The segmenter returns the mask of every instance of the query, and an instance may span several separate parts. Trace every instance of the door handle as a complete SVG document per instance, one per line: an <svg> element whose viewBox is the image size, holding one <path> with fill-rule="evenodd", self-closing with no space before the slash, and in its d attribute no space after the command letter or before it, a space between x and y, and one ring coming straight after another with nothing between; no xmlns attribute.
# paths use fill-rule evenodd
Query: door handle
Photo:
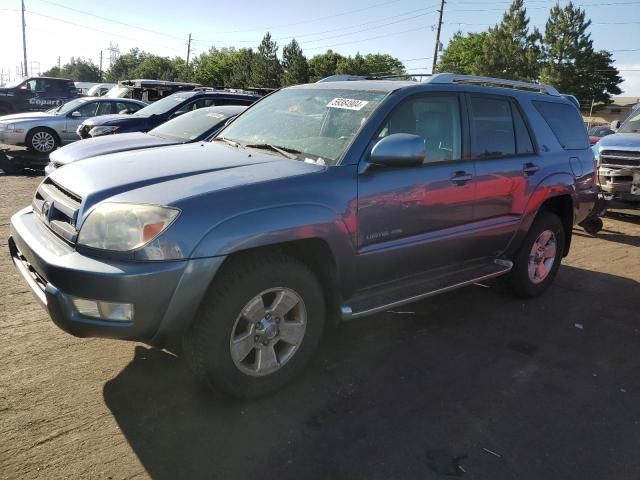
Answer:
<svg viewBox="0 0 640 480"><path fill-rule="evenodd" d="M461 186L472 179L473 177L472 175L464 171L456 171L454 175L450 178L450 181L455 184Z"/></svg>
<svg viewBox="0 0 640 480"><path fill-rule="evenodd" d="M530 176L534 174L539 170L538 166L532 163L529 162L524 165L523 169L523 173L528 176Z"/></svg>

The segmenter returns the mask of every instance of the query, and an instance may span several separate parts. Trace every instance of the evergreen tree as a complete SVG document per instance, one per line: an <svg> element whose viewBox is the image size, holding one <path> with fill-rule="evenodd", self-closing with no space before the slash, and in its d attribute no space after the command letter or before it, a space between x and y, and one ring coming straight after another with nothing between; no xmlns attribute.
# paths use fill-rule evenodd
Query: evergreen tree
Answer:
<svg viewBox="0 0 640 480"><path fill-rule="evenodd" d="M230 73L228 86L238 88L254 86L265 86L258 80L259 83L254 83L256 79L254 68L256 61L257 54L250 48L249 49L243 48L234 54L231 71Z"/></svg>
<svg viewBox="0 0 640 480"><path fill-rule="evenodd" d="M529 22L523 0L514 0L509 9L505 12L501 23L489 29L484 41L482 61L479 63L480 73L484 75L517 80L534 80L538 78L541 55L541 36L537 29L529 33Z"/></svg>
<svg viewBox="0 0 640 480"><path fill-rule="evenodd" d="M593 43L588 32L591 21L586 19L585 11L575 6L571 2L562 9L558 4L552 8L545 29L544 43L545 63L541 73L541 80L554 86L562 92L575 95L584 107L593 101L600 102L608 102L611 94L619 94L620 90L618 86L622 81L617 70L613 65L610 53L605 51L595 52L593 48Z"/></svg>
<svg viewBox="0 0 640 480"><path fill-rule="evenodd" d="M443 53L437 66L437 71L470 75L480 75L483 69L481 65L484 52L484 46L488 32L462 34L462 32L456 32Z"/></svg>
<svg viewBox="0 0 640 480"><path fill-rule="evenodd" d="M276 88L280 87L281 83L282 70L282 66L277 56L278 47L276 42L272 40L270 33L267 32L263 38L254 58L252 73L253 86Z"/></svg>
<svg viewBox="0 0 640 480"><path fill-rule="evenodd" d="M298 42L293 38L290 43L283 48L283 58L282 65L284 70L282 82L283 86L305 83L309 82L309 66L306 58L303 54Z"/></svg>

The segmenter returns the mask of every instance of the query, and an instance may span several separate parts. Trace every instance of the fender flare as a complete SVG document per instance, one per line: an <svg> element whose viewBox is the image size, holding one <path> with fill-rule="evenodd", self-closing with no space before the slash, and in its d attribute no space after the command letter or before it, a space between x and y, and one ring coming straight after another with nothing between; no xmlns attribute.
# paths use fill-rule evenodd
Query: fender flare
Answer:
<svg viewBox="0 0 640 480"><path fill-rule="evenodd" d="M312 203L304 204L290 204L271 206L243 212L225 219L211 227L195 247L190 257L197 258L219 256L227 256L243 251L263 247L276 246L283 243L309 239L320 239L327 244L335 260L341 285L350 285L354 278L355 240L355 232L349 230L341 215L324 205Z"/></svg>

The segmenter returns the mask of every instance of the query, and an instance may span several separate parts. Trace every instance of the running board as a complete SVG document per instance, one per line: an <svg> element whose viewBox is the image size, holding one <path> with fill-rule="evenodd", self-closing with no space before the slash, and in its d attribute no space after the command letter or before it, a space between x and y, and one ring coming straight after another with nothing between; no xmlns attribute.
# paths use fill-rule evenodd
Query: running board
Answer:
<svg viewBox="0 0 640 480"><path fill-rule="evenodd" d="M384 290L378 289L372 289L368 295L358 295L352 301L350 305L343 305L341 308L342 320L348 320L366 316L385 311L395 307L410 303L489 279L508 273L514 265L510 260L497 259L486 263L432 279L421 282L414 280L393 285L393 287Z"/></svg>

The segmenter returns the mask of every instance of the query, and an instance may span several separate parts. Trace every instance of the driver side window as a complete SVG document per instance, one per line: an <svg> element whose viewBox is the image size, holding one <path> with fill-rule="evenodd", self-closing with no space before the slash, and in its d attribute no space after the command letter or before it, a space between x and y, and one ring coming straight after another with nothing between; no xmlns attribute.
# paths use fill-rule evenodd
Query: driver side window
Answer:
<svg viewBox="0 0 640 480"><path fill-rule="evenodd" d="M79 112L81 117L91 117L96 116L96 111L98 104L98 102L91 102L84 105L83 105L74 111L75 114L75 112Z"/></svg>
<svg viewBox="0 0 640 480"><path fill-rule="evenodd" d="M429 95L411 98L404 101L392 112L379 134L379 139L391 134L404 133L422 136L425 142L426 157L424 163L459 160L462 158L461 126L459 98L453 95Z"/></svg>

